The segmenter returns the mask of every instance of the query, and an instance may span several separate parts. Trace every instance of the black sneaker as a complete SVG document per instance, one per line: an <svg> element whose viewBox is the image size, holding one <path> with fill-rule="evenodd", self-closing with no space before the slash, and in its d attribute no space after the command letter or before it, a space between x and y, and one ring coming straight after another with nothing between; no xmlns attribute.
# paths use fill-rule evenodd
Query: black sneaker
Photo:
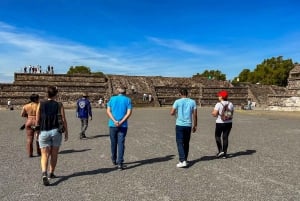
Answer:
<svg viewBox="0 0 300 201"><path fill-rule="evenodd" d="M18 129L23 130L25 129L25 124L24 124Z"/></svg>
<svg viewBox="0 0 300 201"><path fill-rule="evenodd" d="M112 163L115 167L117 165L116 161L112 161Z"/></svg>
<svg viewBox="0 0 300 201"><path fill-rule="evenodd" d="M118 168L119 171L123 170L124 168L123 164L118 164L117 168Z"/></svg>
<svg viewBox="0 0 300 201"><path fill-rule="evenodd" d="M84 133L81 137L81 139L87 139L86 135Z"/></svg>
<svg viewBox="0 0 300 201"><path fill-rule="evenodd" d="M53 179L58 177L54 174L54 173L50 173L48 177L48 178Z"/></svg>
<svg viewBox="0 0 300 201"><path fill-rule="evenodd" d="M46 173L43 173L42 177L42 181L44 186L49 186L50 185L49 180Z"/></svg>

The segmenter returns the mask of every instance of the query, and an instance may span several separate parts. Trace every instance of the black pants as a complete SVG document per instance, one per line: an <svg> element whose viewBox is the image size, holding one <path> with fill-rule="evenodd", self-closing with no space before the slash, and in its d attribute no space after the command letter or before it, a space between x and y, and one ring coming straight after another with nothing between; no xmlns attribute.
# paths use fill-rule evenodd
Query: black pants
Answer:
<svg viewBox="0 0 300 201"><path fill-rule="evenodd" d="M223 153L227 154L228 142L228 138L232 127L232 123L216 123L215 134L215 138L217 146L219 153L221 152L225 152ZM222 140L221 138L222 135Z"/></svg>

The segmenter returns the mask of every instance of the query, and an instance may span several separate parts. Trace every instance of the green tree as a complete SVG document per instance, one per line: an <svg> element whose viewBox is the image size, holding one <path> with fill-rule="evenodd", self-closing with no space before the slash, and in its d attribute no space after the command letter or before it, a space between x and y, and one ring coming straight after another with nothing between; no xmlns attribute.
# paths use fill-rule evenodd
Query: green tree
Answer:
<svg viewBox="0 0 300 201"><path fill-rule="evenodd" d="M102 77L104 77L106 75L102 72L94 72L91 74L96 75Z"/></svg>
<svg viewBox="0 0 300 201"><path fill-rule="evenodd" d="M256 75L252 81L252 83L254 83L258 82L262 84L271 85L286 86L287 84L287 79L289 75L290 70L294 67L294 65L291 59L283 60L282 56L276 57L278 58L272 57L271 59L267 59L262 62L262 64L257 65L256 69L254 69L254 74Z"/></svg>
<svg viewBox="0 0 300 201"><path fill-rule="evenodd" d="M68 75L73 74L91 74L91 71L89 67L83 66L74 66L76 67L71 66L68 71L67 73Z"/></svg>
<svg viewBox="0 0 300 201"><path fill-rule="evenodd" d="M206 70L201 74L197 73L196 75L193 75L193 78L198 77L205 77L209 79L212 79L225 81L226 79L226 75L221 72L222 71L216 70Z"/></svg>
<svg viewBox="0 0 300 201"><path fill-rule="evenodd" d="M290 70L294 67L293 61L290 59L284 60L282 56L276 57L278 58L273 57L270 59L265 59L262 63L257 65L253 72L252 73L249 69L245 69L240 73L238 77L240 82L260 83L261 84L269 85L286 86ZM237 82L237 78L235 78L234 80L235 84Z"/></svg>
<svg viewBox="0 0 300 201"><path fill-rule="evenodd" d="M239 81L242 82L248 82L250 77L251 71L248 69L244 69L239 75Z"/></svg>

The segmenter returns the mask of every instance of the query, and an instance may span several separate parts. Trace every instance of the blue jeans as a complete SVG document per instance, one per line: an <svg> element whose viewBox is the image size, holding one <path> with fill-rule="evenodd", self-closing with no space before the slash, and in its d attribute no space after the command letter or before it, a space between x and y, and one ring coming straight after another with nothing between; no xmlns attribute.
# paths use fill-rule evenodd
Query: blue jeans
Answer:
<svg viewBox="0 0 300 201"><path fill-rule="evenodd" d="M179 155L179 160L180 162L187 161L189 150L189 145L191 134L191 127L185 126L180 126L176 125L176 139L177 147Z"/></svg>
<svg viewBox="0 0 300 201"><path fill-rule="evenodd" d="M62 139L62 134L57 130L59 129L51 129L53 130L45 131L41 131L39 136L39 140L40 148L51 147L59 147L61 145Z"/></svg>
<svg viewBox="0 0 300 201"><path fill-rule="evenodd" d="M112 161L117 163L118 164L122 164L124 161L125 143L125 139L127 132L127 127L109 127L110 136L111 144L111 159Z"/></svg>

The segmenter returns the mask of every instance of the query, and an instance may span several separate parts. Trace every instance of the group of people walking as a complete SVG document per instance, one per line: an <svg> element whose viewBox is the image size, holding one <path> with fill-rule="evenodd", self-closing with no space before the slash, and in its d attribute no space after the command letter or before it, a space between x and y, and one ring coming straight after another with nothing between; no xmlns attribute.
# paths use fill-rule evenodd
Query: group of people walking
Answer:
<svg viewBox="0 0 300 201"><path fill-rule="evenodd" d="M37 147L37 154L41 156L41 160L42 180L44 185L49 185L49 178L54 178L56 177L54 173L57 162L59 149L62 139L63 134L66 142L68 139L68 129L67 122L63 105L55 100L58 92L57 88L53 86L49 86L47 89L47 99L45 100L39 101L39 96L36 94L32 94L30 97L30 103L23 106L21 114L22 117L26 117L26 121L25 125L27 137L27 150L29 157L33 157L33 139L35 135L38 142L36 143ZM61 131L61 125L64 128ZM49 174L47 173L49 170Z"/></svg>
<svg viewBox="0 0 300 201"><path fill-rule="evenodd" d="M63 104L56 101L58 89L52 85L47 88L47 100L39 100L38 94L31 94L29 103L23 106L21 116L26 117L26 121L25 125L27 138L27 150L29 158L33 156L33 144L34 136L36 136L37 154L41 156L42 181L46 187L50 184L49 179L56 177L54 173L57 162L59 148L61 144L63 136L66 142L68 139L68 127ZM111 97L107 103L106 112L109 119L108 123L111 146L111 158L112 164L116 166L118 170L124 170L124 164L125 140L127 134L128 126L128 120L132 113L132 102L130 98L126 96L126 88L121 86L117 88L117 95ZM179 162L176 166L180 168L188 167L189 144L191 137L191 133L197 131L197 105L195 100L188 98L188 89L181 89L180 92L181 97L174 102L171 109L170 114L176 116L176 127L175 125L176 141L179 158ZM227 158L228 139L230 131L232 127L232 119L222 120L221 116L225 106L229 108L233 114L234 107L232 103L227 100L228 96L227 91L222 91L218 93L219 102L215 106L211 114L218 119L216 119L215 137L218 150L217 157ZM86 131L88 126L89 118L92 120L92 109L91 104L88 98L88 94L85 93L77 102L76 113L81 122L81 130L79 136L80 139L86 139Z"/></svg>
<svg viewBox="0 0 300 201"><path fill-rule="evenodd" d="M170 114L172 115L176 115L176 125L175 129L177 146L179 157L179 162L177 165L178 168L183 168L188 166L189 143L191 138L191 133L196 132L197 128L197 105L195 100L188 98L188 93L187 89L181 89L180 94L181 98L177 99L172 106ZM217 93L218 100L212 112L212 116L216 117L215 138L218 150L216 157L221 158L227 158L228 140L229 135L232 127L232 118L234 110L234 106L228 99L228 92L224 90ZM226 119L226 120L222 118L225 107L231 112L231 116Z"/></svg>

